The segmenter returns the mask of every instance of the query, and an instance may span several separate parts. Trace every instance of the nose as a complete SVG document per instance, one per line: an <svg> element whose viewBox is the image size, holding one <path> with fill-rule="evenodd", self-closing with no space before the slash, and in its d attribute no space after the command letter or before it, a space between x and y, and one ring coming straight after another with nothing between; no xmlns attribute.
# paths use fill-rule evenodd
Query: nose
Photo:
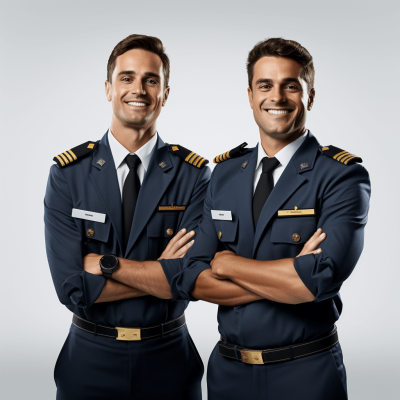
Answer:
<svg viewBox="0 0 400 400"><path fill-rule="evenodd" d="M141 80L139 79L135 79L132 89L132 92L138 95L145 95L146 93L146 91L145 91Z"/></svg>
<svg viewBox="0 0 400 400"><path fill-rule="evenodd" d="M286 99L284 89L279 86L274 86L276 87L273 87L270 93L270 99L272 102L279 103L285 102Z"/></svg>

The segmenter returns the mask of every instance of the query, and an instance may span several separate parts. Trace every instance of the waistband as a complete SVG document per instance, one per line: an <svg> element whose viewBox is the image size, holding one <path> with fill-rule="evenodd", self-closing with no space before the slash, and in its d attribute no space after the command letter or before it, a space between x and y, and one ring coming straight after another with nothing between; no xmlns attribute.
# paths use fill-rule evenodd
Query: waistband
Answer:
<svg viewBox="0 0 400 400"><path fill-rule="evenodd" d="M132 341L138 341L164 335L176 330L180 328L186 324L185 316L184 314L174 319L159 325L148 327L139 327L135 328L125 327L110 327L99 325L81 318L74 314L72 322L75 326L82 330L90 333L96 335L113 338L117 340Z"/></svg>

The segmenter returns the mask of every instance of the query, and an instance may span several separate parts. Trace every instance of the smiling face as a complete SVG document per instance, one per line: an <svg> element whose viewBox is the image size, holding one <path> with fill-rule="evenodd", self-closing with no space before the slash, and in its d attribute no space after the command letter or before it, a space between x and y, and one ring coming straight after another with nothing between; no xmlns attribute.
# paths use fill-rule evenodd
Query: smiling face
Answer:
<svg viewBox="0 0 400 400"><path fill-rule="evenodd" d="M115 68L112 74L112 83L106 80L106 94L108 101L112 101L113 113L113 120L122 126L142 130L146 130L154 124L167 100L169 92L169 87L164 88L163 65L161 59L157 54L141 49L132 49L117 57L116 61Z"/></svg>
<svg viewBox="0 0 400 400"><path fill-rule="evenodd" d="M252 89L248 88L249 99L255 120L260 129L260 134L264 133L270 137L288 143L296 139L304 132L307 114L307 110L311 110L315 94L314 88L308 95L306 82L300 76L303 67L297 62L289 58L264 56L255 63L252 84Z"/></svg>

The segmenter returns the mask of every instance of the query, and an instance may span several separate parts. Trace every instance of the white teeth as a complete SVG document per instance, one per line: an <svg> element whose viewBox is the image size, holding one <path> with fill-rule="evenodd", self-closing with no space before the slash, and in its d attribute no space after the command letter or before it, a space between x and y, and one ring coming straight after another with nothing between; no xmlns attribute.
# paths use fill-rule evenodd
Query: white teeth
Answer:
<svg viewBox="0 0 400 400"><path fill-rule="evenodd" d="M275 114L285 114L289 113L289 110L270 110L272 109L268 110L267 109L268 113Z"/></svg>
<svg viewBox="0 0 400 400"><path fill-rule="evenodd" d="M132 102L128 102L129 105L138 106L144 106L148 105L146 103Z"/></svg>

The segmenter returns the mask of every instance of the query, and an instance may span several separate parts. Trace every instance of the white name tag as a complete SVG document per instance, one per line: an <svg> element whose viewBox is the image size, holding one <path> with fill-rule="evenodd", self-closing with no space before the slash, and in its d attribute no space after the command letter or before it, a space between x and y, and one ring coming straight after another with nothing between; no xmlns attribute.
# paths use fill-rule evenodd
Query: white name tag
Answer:
<svg viewBox="0 0 400 400"><path fill-rule="evenodd" d="M104 223L105 222L106 214L99 213L72 208L72 217L82 219L90 220L92 221Z"/></svg>
<svg viewBox="0 0 400 400"><path fill-rule="evenodd" d="M231 211L213 210L211 210L212 219L217 220L232 220L232 215Z"/></svg>

